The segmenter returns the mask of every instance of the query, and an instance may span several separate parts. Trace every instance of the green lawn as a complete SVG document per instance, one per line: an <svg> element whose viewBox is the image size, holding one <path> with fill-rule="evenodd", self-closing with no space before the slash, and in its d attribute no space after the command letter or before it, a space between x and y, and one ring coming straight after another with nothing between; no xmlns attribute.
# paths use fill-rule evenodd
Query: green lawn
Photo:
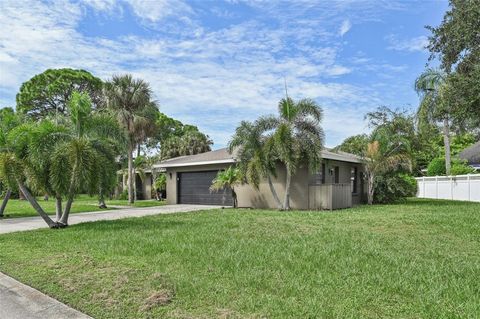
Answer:
<svg viewBox="0 0 480 319"><path fill-rule="evenodd" d="M5 212L5 218L29 217L38 215L28 202L24 200L10 200L7 205ZM80 195L75 200L72 206L72 213L90 212L94 211L107 210L98 208L98 199L95 197L90 197L86 195ZM54 214L55 212L55 200L51 197L49 201L44 201L43 197L39 197L38 201L47 213ZM144 207L161 206L166 202L161 202L154 200L139 200L134 203L133 207ZM118 206L128 206L128 200L107 200L106 202L107 206L111 205ZM116 208L109 207L110 211L111 210Z"/></svg>
<svg viewBox="0 0 480 319"><path fill-rule="evenodd" d="M60 230L41 230L0 236L0 270L96 318L395 318L478 318L480 311L480 204L441 201L411 200L404 204L356 208L331 212L283 212L260 210L229 209L166 215L76 225Z"/></svg>

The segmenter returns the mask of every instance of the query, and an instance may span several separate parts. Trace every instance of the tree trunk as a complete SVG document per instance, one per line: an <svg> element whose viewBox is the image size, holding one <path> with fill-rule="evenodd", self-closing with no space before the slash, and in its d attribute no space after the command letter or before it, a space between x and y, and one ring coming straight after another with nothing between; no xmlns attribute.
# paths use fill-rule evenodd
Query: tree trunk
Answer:
<svg viewBox="0 0 480 319"><path fill-rule="evenodd" d="M134 202L134 191L133 184L134 186L133 166L133 152L132 147L129 147L128 154L128 181L127 179L128 185L128 200L129 204L133 204Z"/></svg>
<svg viewBox="0 0 480 319"><path fill-rule="evenodd" d="M2 202L0 209L0 217L2 217L4 216L4 212L8 202L11 196L11 191L9 188L6 192L5 196Z"/></svg>
<svg viewBox="0 0 480 319"><path fill-rule="evenodd" d="M290 210L290 195L291 177L291 171L288 165L286 165L286 180L285 193L283 209L286 210Z"/></svg>
<svg viewBox="0 0 480 319"><path fill-rule="evenodd" d="M373 204L374 190L374 175L370 173L368 173L367 176L368 184L367 201L369 205L371 205Z"/></svg>
<svg viewBox="0 0 480 319"><path fill-rule="evenodd" d="M76 189L75 188L75 176L77 176L78 164L77 160L73 166L71 178L70 176L70 183L67 195L67 201L65 207L65 209L60 219L59 223L60 223L62 227L67 227L68 225L68 220L71 208L74 198Z"/></svg>
<svg viewBox="0 0 480 319"><path fill-rule="evenodd" d="M444 118L444 125L443 129L444 133L444 139L445 153L445 157L446 175L448 176L450 175L451 165L451 157L450 144L450 140L449 123L448 118Z"/></svg>
<svg viewBox="0 0 480 319"><path fill-rule="evenodd" d="M59 222L61 223L63 227L69 226L68 225L68 221L69 215L73 201L73 196L70 196L67 201L65 206L65 210L62 215L62 216Z"/></svg>
<svg viewBox="0 0 480 319"><path fill-rule="evenodd" d="M233 207L236 208L238 207L237 196L237 195L233 188L230 190L232 191Z"/></svg>
<svg viewBox="0 0 480 319"><path fill-rule="evenodd" d="M20 186L19 188L19 200L26 200L26 197L20 189Z"/></svg>
<svg viewBox="0 0 480 319"><path fill-rule="evenodd" d="M108 208L107 207L106 203L105 202L105 197L103 193L103 190L100 190L99 195L99 208L104 209Z"/></svg>
<svg viewBox="0 0 480 319"><path fill-rule="evenodd" d="M282 208L282 204L278 195L275 189L270 175L268 175L267 178L269 187L274 199L278 209L281 210Z"/></svg>
<svg viewBox="0 0 480 319"><path fill-rule="evenodd" d="M60 196L56 196L56 221L59 222L63 214L62 207L62 197Z"/></svg>
<svg viewBox="0 0 480 319"><path fill-rule="evenodd" d="M31 205L47 224L50 228L59 228L60 226L59 224L55 222L49 217L38 203L35 198L35 197L31 195L31 194L23 183L24 182L18 181L18 184L20 192L22 192Z"/></svg>

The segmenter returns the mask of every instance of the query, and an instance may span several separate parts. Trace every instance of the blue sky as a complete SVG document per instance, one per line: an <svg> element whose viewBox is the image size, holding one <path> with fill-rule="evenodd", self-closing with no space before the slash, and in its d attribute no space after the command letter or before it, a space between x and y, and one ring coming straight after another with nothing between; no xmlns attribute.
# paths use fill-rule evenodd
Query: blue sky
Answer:
<svg viewBox="0 0 480 319"><path fill-rule="evenodd" d="M0 107L15 105L15 96L22 82L48 68L72 67L85 69L105 80L113 74L129 73L149 81L163 112L186 123L197 125L213 139L217 148L224 146L240 120L253 120L261 115L275 113L278 100L284 96L283 77L287 80L290 95L295 98L314 98L323 108L327 146L334 146L348 136L369 131L363 118L365 113L381 105L402 108L414 108L419 102L413 88L414 79L424 68L429 54L424 48L428 34L425 25L439 25L448 5L446 1L355 1L351 0L335 1L239 1L99 0L46 2L21 0L2 0L0 6Z"/></svg>

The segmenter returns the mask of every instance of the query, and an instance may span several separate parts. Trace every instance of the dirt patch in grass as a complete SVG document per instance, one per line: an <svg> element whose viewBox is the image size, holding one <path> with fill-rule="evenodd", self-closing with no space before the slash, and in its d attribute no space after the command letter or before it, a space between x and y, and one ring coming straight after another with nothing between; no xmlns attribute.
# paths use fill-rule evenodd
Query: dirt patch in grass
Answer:
<svg viewBox="0 0 480 319"><path fill-rule="evenodd" d="M165 289L163 289L153 293L146 299L144 305L139 310L143 312L148 311L157 306L163 306L167 305L172 302L174 295L173 291Z"/></svg>

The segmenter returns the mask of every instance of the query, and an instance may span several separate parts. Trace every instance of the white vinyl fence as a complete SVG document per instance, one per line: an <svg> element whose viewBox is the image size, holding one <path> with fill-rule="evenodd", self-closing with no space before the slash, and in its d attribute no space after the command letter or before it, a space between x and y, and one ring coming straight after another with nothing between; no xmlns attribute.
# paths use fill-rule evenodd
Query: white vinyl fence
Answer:
<svg viewBox="0 0 480 319"><path fill-rule="evenodd" d="M442 176L428 177L422 177L416 178L418 187L417 197L422 198L440 199L459 200L480 202L480 174L473 175Z"/></svg>

